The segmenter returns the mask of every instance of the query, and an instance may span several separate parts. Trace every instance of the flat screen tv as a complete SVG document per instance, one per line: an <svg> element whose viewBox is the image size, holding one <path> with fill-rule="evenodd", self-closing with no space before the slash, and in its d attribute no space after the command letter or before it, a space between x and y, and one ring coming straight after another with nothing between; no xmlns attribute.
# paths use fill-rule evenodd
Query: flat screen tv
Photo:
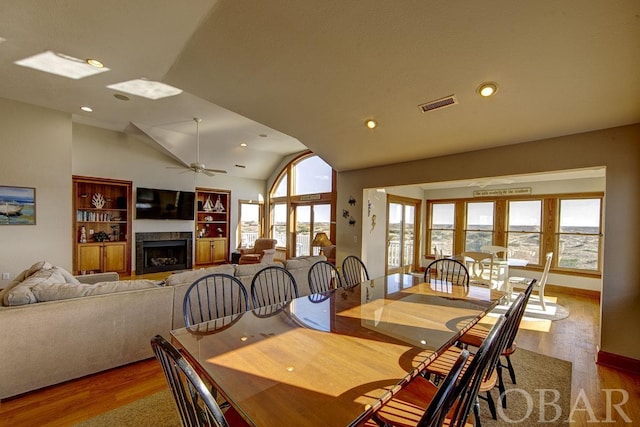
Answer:
<svg viewBox="0 0 640 427"><path fill-rule="evenodd" d="M155 189L138 187L136 191L136 219L163 219L190 220L194 220L194 208L195 192Z"/></svg>

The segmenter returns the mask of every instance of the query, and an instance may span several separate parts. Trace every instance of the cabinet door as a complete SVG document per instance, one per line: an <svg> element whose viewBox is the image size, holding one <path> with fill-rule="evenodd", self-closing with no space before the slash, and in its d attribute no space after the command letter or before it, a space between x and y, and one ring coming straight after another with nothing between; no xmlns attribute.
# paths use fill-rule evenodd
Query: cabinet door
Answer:
<svg viewBox="0 0 640 427"><path fill-rule="evenodd" d="M197 238L196 241L196 265L206 264L210 264L213 262L212 253L213 251L211 246L213 245L212 239L204 238Z"/></svg>
<svg viewBox="0 0 640 427"><path fill-rule="evenodd" d="M225 262L227 258L227 238L213 238L213 262Z"/></svg>
<svg viewBox="0 0 640 427"><path fill-rule="evenodd" d="M77 251L77 269L81 272L87 272L92 271L97 272L102 271L102 244L79 244Z"/></svg>
<svg viewBox="0 0 640 427"><path fill-rule="evenodd" d="M103 249L104 251L104 261L103 270L107 272L127 272L126 259L126 243L106 243Z"/></svg>

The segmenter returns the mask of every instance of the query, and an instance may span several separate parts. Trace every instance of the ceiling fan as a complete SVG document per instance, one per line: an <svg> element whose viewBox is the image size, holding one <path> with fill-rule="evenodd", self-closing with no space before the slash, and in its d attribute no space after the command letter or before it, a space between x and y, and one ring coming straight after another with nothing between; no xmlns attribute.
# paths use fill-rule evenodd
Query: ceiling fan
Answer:
<svg viewBox="0 0 640 427"><path fill-rule="evenodd" d="M196 173L202 173L209 176L213 176L217 174L225 174L228 172L226 170L214 169L207 168L204 163L200 162L199 153L200 149L199 126L202 120L201 118L195 117L193 119L196 124L196 161L187 165L183 167L176 167L179 168L183 168L192 171Z"/></svg>

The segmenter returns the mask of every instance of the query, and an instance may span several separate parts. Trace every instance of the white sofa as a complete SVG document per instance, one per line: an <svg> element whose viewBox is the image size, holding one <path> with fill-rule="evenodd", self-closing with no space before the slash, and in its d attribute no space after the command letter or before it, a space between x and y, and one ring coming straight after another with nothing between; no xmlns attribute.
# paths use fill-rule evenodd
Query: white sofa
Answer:
<svg viewBox="0 0 640 427"><path fill-rule="evenodd" d="M163 285L146 288L15 306L0 305L0 341L2 348L0 355L0 399L6 398L62 382L148 358L154 357L148 340L156 334L167 336L171 330L185 326L182 312L184 295L189 285L202 276L216 272L236 275L250 292L251 279L256 272L270 264L226 265L178 273L170 275ZM309 294L308 271L313 263L327 258L322 256L287 260L284 265L296 279L301 297ZM104 273L95 275L75 277L81 282L88 284L119 281L117 273ZM0 295L0 304L15 282L25 279L19 275Z"/></svg>
<svg viewBox="0 0 640 427"><path fill-rule="evenodd" d="M166 335L171 328L173 300L173 289L157 286L152 288L142 289L16 306L0 306L0 342L2 346L0 353L0 400L33 390L148 358L153 356L148 340L156 334ZM116 273L77 278L84 281L111 281L119 279Z"/></svg>

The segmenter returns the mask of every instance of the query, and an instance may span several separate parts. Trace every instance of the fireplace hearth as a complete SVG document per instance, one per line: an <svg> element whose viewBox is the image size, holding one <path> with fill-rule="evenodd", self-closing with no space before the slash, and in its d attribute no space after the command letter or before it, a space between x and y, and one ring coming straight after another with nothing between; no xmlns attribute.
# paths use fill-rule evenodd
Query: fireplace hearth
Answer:
<svg viewBox="0 0 640 427"><path fill-rule="evenodd" d="M136 274L142 274L158 272L182 270L192 268L192 233L188 232L152 232L150 233L136 233Z"/></svg>

